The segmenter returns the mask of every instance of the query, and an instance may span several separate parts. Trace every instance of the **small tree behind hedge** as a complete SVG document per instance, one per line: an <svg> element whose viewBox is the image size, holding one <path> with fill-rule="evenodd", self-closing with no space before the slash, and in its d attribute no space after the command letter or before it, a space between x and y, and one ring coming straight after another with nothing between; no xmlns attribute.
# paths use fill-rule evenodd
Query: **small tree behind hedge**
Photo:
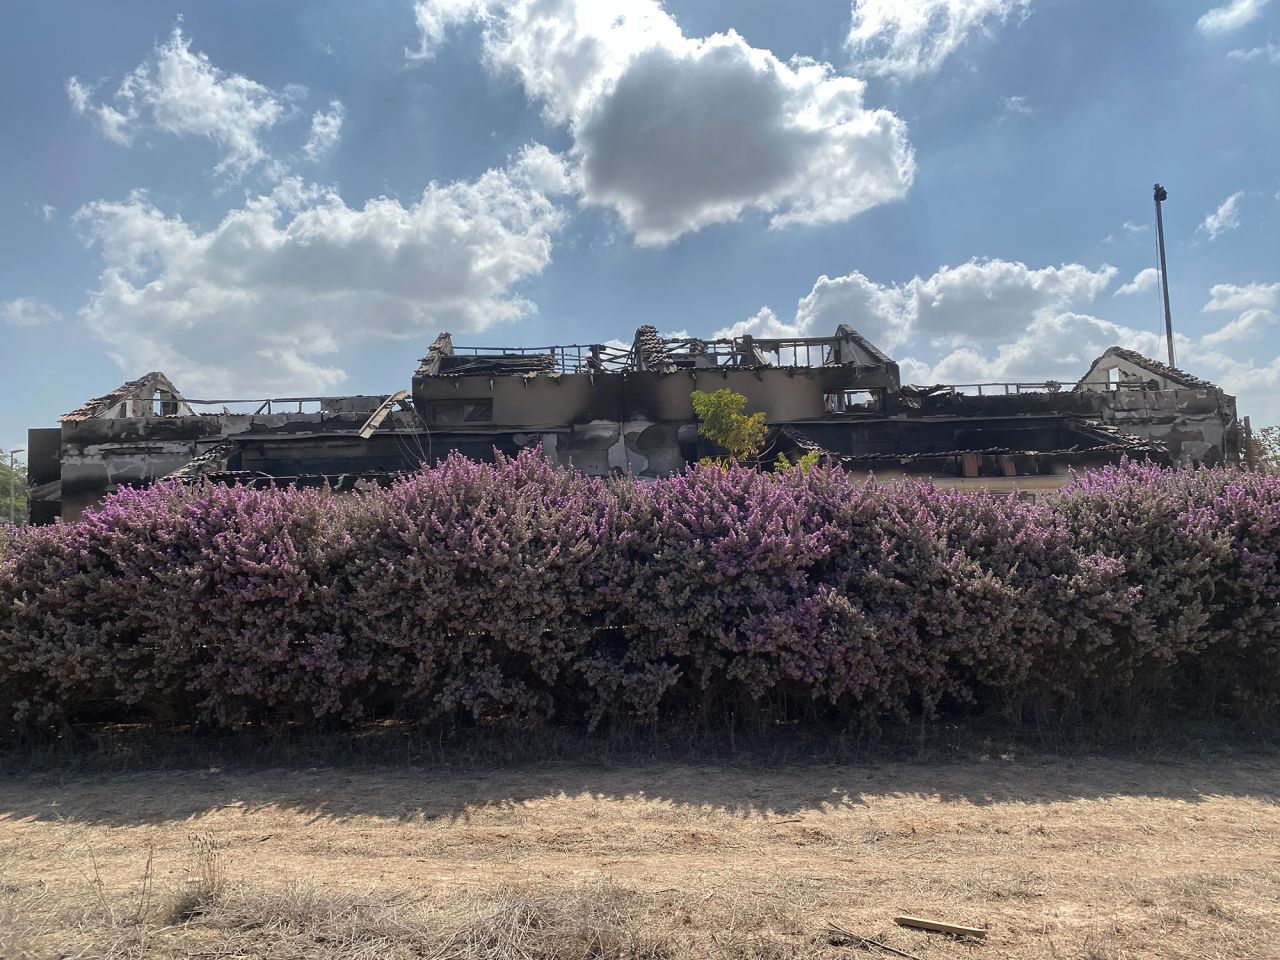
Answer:
<svg viewBox="0 0 1280 960"><path fill-rule="evenodd" d="M699 420L699 434L729 452L729 462L739 462L759 456L763 448L767 433L764 414L760 412L748 415L742 413L748 399L744 395L727 389L721 389L714 392L694 391L691 398L694 410Z"/></svg>
<svg viewBox="0 0 1280 960"><path fill-rule="evenodd" d="M1266 470L1273 471L1280 470L1280 426L1271 425L1261 428L1246 439L1246 461Z"/></svg>

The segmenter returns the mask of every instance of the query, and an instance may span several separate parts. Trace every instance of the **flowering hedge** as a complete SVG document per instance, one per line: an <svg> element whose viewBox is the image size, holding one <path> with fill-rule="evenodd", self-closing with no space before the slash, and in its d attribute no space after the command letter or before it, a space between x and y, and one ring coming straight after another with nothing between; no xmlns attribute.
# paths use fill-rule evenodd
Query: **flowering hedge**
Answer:
<svg viewBox="0 0 1280 960"><path fill-rule="evenodd" d="M764 717L912 717L944 710L1117 712L1142 702L1264 716L1280 711L1280 477L1224 470L1172 472L1136 463L1085 474L1060 492L1034 501L937 490L923 483L883 484L827 468L773 474L705 466L656 482L606 481L556 469L531 452L490 466L455 457L385 489L347 497L319 491L169 485L123 491L79 522L19 531L0 540L0 708L16 729L101 717L140 716L217 725L398 716L438 724L499 718L579 723L752 711Z"/></svg>

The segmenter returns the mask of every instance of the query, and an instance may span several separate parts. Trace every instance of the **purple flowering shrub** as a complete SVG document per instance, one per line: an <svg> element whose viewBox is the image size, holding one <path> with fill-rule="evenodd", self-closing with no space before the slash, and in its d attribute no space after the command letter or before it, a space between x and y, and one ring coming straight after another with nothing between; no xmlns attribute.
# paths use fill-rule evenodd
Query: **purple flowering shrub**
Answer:
<svg viewBox="0 0 1280 960"><path fill-rule="evenodd" d="M344 689L368 671L350 652L340 631L342 605L334 595L334 573L352 544L343 519L353 504L323 492L216 487L190 488L164 484L145 490L125 490L77 523L25 530L9 550L0 578L0 690L14 695L14 716L81 713L108 704L134 705L153 715L236 724L259 717L340 712Z"/></svg>
<svg viewBox="0 0 1280 960"><path fill-rule="evenodd" d="M1082 475L1058 493L1033 501L857 477L828 466L771 474L709 465L654 482L600 480L554 468L533 452L486 465L455 457L388 487L347 496L323 491L163 484L119 493L79 522L6 533L0 541L0 712L22 727L122 715L212 725L397 717L438 725L495 720L597 724L611 719L698 716L709 722L741 710L772 717L911 718L954 709L1045 713L1072 706L1115 712L1138 699L1260 716L1280 709L1280 477L1227 470L1174 472L1134 463Z"/></svg>
<svg viewBox="0 0 1280 960"><path fill-rule="evenodd" d="M704 466L663 481L645 484L623 483L618 486L624 521L623 566L611 583L615 602L610 612L627 640L613 681L624 703L633 711L651 719L662 710L703 709L726 700L757 700L782 686L798 690L810 698L838 693L866 641L859 613L812 576L828 549L827 528L796 476L769 474L736 467Z"/></svg>
<svg viewBox="0 0 1280 960"><path fill-rule="evenodd" d="M616 494L602 481L556 468L534 454L486 465L454 455L441 465L359 499L348 532L361 550L344 572L349 601L345 622L350 643L368 657L385 701L425 720L464 712L476 719L499 713L533 720L554 716L559 700L580 701L572 676L600 621L605 587L616 575L618 510Z"/></svg>
<svg viewBox="0 0 1280 960"><path fill-rule="evenodd" d="M1210 654L1197 660L1197 681L1208 695L1256 714L1280 709L1280 496L1280 478L1275 474L1220 471L1204 471L1171 477L1196 525L1215 531L1227 551L1215 574L1209 636Z"/></svg>
<svg viewBox="0 0 1280 960"><path fill-rule="evenodd" d="M1059 669L1072 676L1079 692L1092 698L1160 696L1174 683L1198 673L1219 654L1207 652L1220 632L1215 626L1226 611L1224 590L1230 577L1232 536L1213 507L1203 480L1188 484L1197 474L1165 471L1146 464L1128 463L1079 475L1059 496L1055 505L1065 519L1077 548L1108 558L1121 565L1121 577L1131 591L1130 615L1107 631L1099 631L1087 637L1087 655L1060 664ZM1199 471L1201 477L1227 477L1224 471Z"/></svg>

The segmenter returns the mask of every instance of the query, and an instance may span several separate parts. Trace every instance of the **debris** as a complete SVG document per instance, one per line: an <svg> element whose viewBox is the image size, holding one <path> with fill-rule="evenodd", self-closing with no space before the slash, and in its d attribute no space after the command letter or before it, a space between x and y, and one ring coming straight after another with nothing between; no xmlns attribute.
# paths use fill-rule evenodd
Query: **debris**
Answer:
<svg viewBox="0 0 1280 960"><path fill-rule="evenodd" d="M366 440L370 438L391 411L393 407L407 400L409 393L405 390L400 390L389 395L370 415L366 422L357 432L360 437Z"/></svg>
<svg viewBox="0 0 1280 960"><path fill-rule="evenodd" d="M827 929L828 936L844 938L865 949L877 948L892 954L912 960L922 960L916 955L888 945L880 941L853 932L840 927L830 922Z"/></svg>
<svg viewBox="0 0 1280 960"><path fill-rule="evenodd" d="M944 933L959 937L985 938L987 929L963 926L946 922L903 915L894 917L894 922L901 926L935 932Z"/></svg>

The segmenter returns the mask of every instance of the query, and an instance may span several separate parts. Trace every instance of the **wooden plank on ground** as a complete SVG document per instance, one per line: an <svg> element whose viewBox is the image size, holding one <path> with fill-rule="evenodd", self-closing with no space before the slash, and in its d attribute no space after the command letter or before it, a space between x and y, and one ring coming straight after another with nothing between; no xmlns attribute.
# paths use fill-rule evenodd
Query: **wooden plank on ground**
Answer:
<svg viewBox="0 0 1280 960"><path fill-rule="evenodd" d="M905 915L893 917L894 923L901 926L935 932L944 933L960 937L984 938L987 933L987 929L959 925L947 922Z"/></svg>

